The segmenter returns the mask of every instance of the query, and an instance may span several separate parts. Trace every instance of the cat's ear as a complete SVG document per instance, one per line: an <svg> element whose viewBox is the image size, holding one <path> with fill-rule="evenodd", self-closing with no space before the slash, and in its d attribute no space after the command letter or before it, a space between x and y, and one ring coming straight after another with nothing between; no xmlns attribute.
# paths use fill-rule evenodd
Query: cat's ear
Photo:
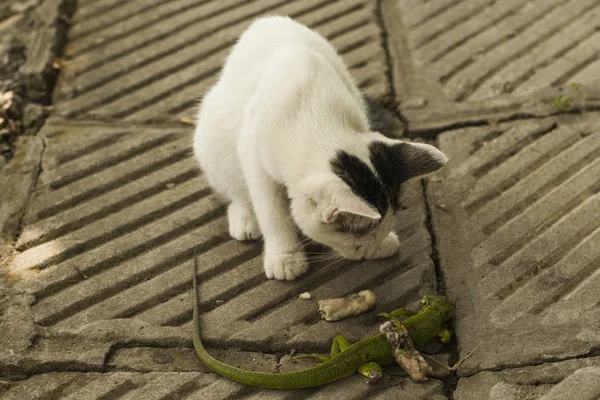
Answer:
<svg viewBox="0 0 600 400"><path fill-rule="evenodd" d="M405 142L399 146L399 151L401 155L404 165L411 176L410 179L427 175L432 173L440 169L446 164L448 160L447 156L434 146L422 143L415 143Z"/></svg>
<svg viewBox="0 0 600 400"><path fill-rule="evenodd" d="M441 151L432 145L421 143L405 142L401 142L391 145L379 142L371 148L373 162L377 168L379 163L382 171L390 167L394 168L394 173L401 175L401 180L404 181L425 176L434 172L441 168L447 163L448 159Z"/></svg>
<svg viewBox="0 0 600 400"><path fill-rule="evenodd" d="M340 213L346 213L377 220L381 219L382 217L379 212L362 200L348 189L346 190L340 190L336 192L331 205L326 206L321 213L322 221L324 223L333 223Z"/></svg>

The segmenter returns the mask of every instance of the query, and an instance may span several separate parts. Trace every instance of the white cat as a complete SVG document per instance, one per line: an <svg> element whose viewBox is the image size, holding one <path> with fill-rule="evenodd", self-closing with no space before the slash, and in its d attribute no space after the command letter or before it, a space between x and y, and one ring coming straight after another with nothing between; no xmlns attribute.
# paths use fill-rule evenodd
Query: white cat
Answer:
<svg viewBox="0 0 600 400"><path fill-rule="evenodd" d="M286 17L265 17L255 21L243 34L227 59L218 83L205 95L200 108L194 140L194 152L211 186L231 202L228 207L229 232L237 241L264 238L264 267L267 278L292 280L306 272L308 265L298 235L298 228L307 236L334 249L347 259L368 259L389 257L398 251L399 243L393 230L395 213L399 208L400 185L407 180L434 172L446 163L447 157L433 146L393 140L370 130L364 101L341 58L331 44L314 31Z"/></svg>

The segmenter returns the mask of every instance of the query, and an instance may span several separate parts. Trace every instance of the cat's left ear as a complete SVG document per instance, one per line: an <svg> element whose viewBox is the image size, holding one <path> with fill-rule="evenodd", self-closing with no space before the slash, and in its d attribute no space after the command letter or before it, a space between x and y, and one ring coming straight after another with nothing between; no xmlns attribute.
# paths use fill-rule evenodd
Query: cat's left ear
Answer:
<svg viewBox="0 0 600 400"><path fill-rule="evenodd" d="M448 160L447 156L434 146L422 143L404 142L401 142L391 145L381 143L381 147L377 148L378 146L371 148L372 160L376 168L379 162L383 171L392 164L395 173L401 173L403 181L428 175L440 169L446 164Z"/></svg>

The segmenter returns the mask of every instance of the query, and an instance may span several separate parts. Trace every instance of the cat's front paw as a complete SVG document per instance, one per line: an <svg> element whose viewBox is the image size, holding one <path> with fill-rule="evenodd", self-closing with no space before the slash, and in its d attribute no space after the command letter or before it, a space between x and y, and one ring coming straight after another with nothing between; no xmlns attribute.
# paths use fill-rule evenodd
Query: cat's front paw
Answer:
<svg viewBox="0 0 600 400"><path fill-rule="evenodd" d="M268 279L287 280L293 280L302 275L308 270L308 263L305 254L301 251L297 252L291 253L274 253L266 252L265 255L264 265L265 273Z"/></svg>
<svg viewBox="0 0 600 400"><path fill-rule="evenodd" d="M375 259L386 258L393 256L398 251L399 247L399 240L397 236L394 232L390 232L386 238L382 241L377 249L373 258Z"/></svg>
<svg viewBox="0 0 600 400"><path fill-rule="evenodd" d="M262 235L260 229L253 212L247 206L234 202L229 205L228 210L228 216L229 230L231 237L239 241L254 240L260 239Z"/></svg>

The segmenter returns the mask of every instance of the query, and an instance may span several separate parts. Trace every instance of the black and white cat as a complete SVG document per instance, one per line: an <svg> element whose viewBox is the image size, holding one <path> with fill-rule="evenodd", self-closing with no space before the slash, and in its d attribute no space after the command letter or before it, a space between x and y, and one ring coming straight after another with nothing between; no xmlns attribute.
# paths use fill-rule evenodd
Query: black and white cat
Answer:
<svg viewBox="0 0 600 400"><path fill-rule="evenodd" d="M255 21L243 34L227 59L218 83L206 94L200 107L194 139L194 152L211 186L230 201L228 208L229 232L237 241L264 238L264 267L267 278L292 280L306 272L308 264L299 239L298 228L308 237L332 248L346 259L368 259L389 257L398 251L399 243L394 231L394 214L399 210L399 186L408 180L434 172L446 163L447 157L433 146L391 139L370 130L365 102L342 60L332 45L316 32L286 17L265 17Z"/></svg>

